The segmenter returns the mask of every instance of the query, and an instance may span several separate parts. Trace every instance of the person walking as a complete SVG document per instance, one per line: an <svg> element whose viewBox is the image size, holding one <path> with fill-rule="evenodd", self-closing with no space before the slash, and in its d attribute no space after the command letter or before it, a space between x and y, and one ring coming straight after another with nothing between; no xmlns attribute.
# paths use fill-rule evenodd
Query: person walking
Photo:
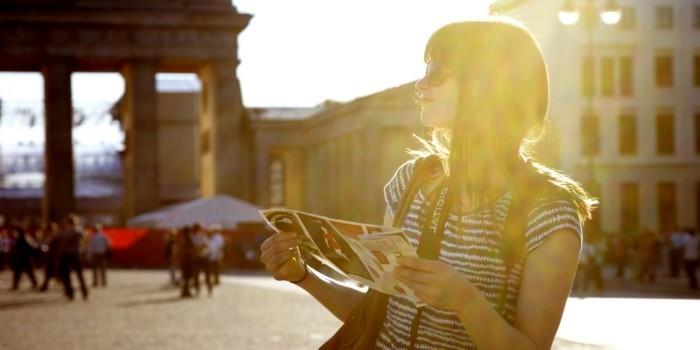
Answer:
<svg viewBox="0 0 700 350"><path fill-rule="evenodd" d="M503 16L490 17L449 24L432 34L425 49L426 74L415 85L416 99L421 107L421 123L436 130L431 139L423 140L424 149L411 153L415 158L401 165L384 188L385 210L384 225L402 228L420 257L397 257L398 265L390 276L409 288L427 306L418 308L408 297L382 294L372 289L366 294L328 280L307 267L303 257L299 255L299 232L276 232L261 245L261 260L274 278L294 283L309 293L339 319L361 331L355 338L341 330L325 344L326 348L419 349L549 349L553 343L577 268L583 233L582 222L589 218L595 202L576 181L536 161L530 148L537 142L538 128L547 126L549 89L547 66L538 44L530 32L521 23ZM418 190L409 192L414 173L418 178ZM363 309L375 316L366 320Z"/></svg>
<svg viewBox="0 0 700 350"><path fill-rule="evenodd" d="M8 228L3 226L4 227L0 227L0 272L2 272L5 267L9 265L10 254L13 243L13 239L11 237L10 232Z"/></svg>
<svg viewBox="0 0 700 350"><path fill-rule="evenodd" d="M192 296L190 289L194 273L194 267L197 251L191 235L191 228L188 226L184 226L180 231L178 235L177 246L179 260L180 264L181 280L181 292L180 297L184 298L188 298Z"/></svg>
<svg viewBox="0 0 700 350"><path fill-rule="evenodd" d="M82 296L84 300L88 300L88 291L85 283L81 258L81 248L82 242L85 238L85 234L79 226L79 218L74 214L70 214L65 220L64 229L56 236L57 242L57 250L59 275L63 284L65 296L70 300L74 300L74 292L71 281L71 273L74 271L78 279Z"/></svg>
<svg viewBox="0 0 700 350"><path fill-rule="evenodd" d="M169 268L170 284L176 286L180 283L177 274L178 263L177 250L177 238L178 230L174 228L167 232L164 239L165 241L164 256Z"/></svg>
<svg viewBox="0 0 700 350"><path fill-rule="evenodd" d="M640 237L639 238L639 250L640 270L639 279L642 283L647 282L653 283L656 279L657 258L657 240L655 235L649 228L644 228Z"/></svg>
<svg viewBox="0 0 700 350"><path fill-rule="evenodd" d="M698 289L698 284L696 274L697 265L699 256L699 241L694 229L687 228L685 232L685 238L683 242L683 256L685 269L689 282L689 287L692 291Z"/></svg>
<svg viewBox="0 0 700 350"><path fill-rule="evenodd" d="M194 267L193 278L196 296L200 294L200 274L204 273L204 280L209 297L212 295L213 289L209 260L209 239L205 230L200 223L193 224L192 238L196 252Z"/></svg>
<svg viewBox="0 0 700 350"><path fill-rule="evenodd" d="M57 246L58 240L55 238L60 231L60 227L56 222L51 222L48 227L44 242L42 244L41 249L45 257L44 274L44 278L39 291L42 292L46 292L49 286L50 280L57 275L57 268L58 262L57 255Z"/></svg>
<svg viewBox="0 0 700 350"><path fill-rule="evenodd" d="M220 273L220 268L224 254L225 239L222 233L221 234L222 229L220 225L215 225L209 228L208 255L209 272L212 279L212 285L219 285Z"/></svg>
<svg viewBox="0 0 700 350"><path fill-rule="evenodd" d="M97 224L96 226L91 228L91 233L88 244L87 251L87 257L91 264L93 277L92 282L93 287L101 286L106 287L107 283L106 274L107 262L110 246L111 245L108 237L104 234L102 224Z"/></svg>
<svg viewBox="0 0 700 350"><path fill-rule="evenodd" d="M680 266L683 259L683 250L685 238L685 232L678 227L671 232L669 242L670 240L669 261L669 273L670 277L677 278L680 274Z"/></svg>
<svg viewBox="0 0 700 350"><path fill-rule="evenodd" d="M612 259L615 265L616 269L615 278L623 278L626 276L627 264L629 255L629 245L627 240L624 234L620 233L615 233L612 238L611 247L611 251Z"/></svg>
<svg viewBox="0 0 700 350"><path fill-rule="evenodd" d="M574 287L578 294L583 296L588 295L590 288L593 287L596 293L601 293L603 289L602 269L604 248L599 239L588 238L584 238L580 256L579 266L575 280Z"/></svg>
<svg viewBox="0 0 700 350"><path fill-rule="evenodd" d="M13 272L13 276L11 290L17 290L19 285L22 274L26 274L30 281L33 289L37 289L37 283L34 271L34 267L32 259L38 252L38 246L32 237L27 235L24 228L18 227L14 229L15 240L15 244L10 256L10 262Z"/></svg>

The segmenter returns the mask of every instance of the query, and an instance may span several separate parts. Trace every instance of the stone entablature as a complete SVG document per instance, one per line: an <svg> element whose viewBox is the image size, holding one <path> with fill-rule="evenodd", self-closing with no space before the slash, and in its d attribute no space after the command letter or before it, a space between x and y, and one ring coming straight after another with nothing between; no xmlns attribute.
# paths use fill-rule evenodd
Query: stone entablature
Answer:
<svg viewBox="0 0 700 350"><path fill-rule="evenodd" d="M247 25L252 16L238 13L229 1L226 6L217 1L197 2L198 6L183 6L184 2L170 6L165 6L166 2L158 1L148 6L140 6L135 2L108 1L84 2L76 1L74 5L58 6L28 7L10 3L0 4L0 63L4 62L5 69L36 70L44 56L77 57L76 69L99 70L114 70L118 65L118 60L135 59L160 59L172 67L190 64L194 67L200 60L229 59L236 61L237 36ZM99 67L99 60L104 60L103 67ZM91 63L81 67L83 60Z"/></svg>

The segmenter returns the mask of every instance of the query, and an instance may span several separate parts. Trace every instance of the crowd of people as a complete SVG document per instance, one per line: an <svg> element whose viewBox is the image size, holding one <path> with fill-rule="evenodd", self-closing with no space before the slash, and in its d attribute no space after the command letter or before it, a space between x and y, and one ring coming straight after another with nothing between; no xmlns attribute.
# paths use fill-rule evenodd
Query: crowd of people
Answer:
<svg viewBox="0 0 700 350"><path fill-rule="evenodd" d="M89 292L83 274L83 266L88 265L93 269L92 287L107 287L106 269L110 248L110 241L103 231L101 225L90 226L83 228L77 215L71 214L60 224L52 222L42 227L16 226L3 226L0 230L0 272L8 266L12 271L12 283L10 290L15 291L19 289L22 277L26 275L34 291L41 292L47 292L53 280L62 286L65 296L70 300L74 300L74 291L70 275L75 274L79 283L81 295L84 300L88 300ZM36 267L43 268L43 279L40 284L35 274Z"/></svg>
<svg viewBox="0 0 700 350"><path fill-rule="evenodd" d="M173 229L166 234L165 241L165 255L169 265L170 283L181 287L180 297L187 298L200 294L200 277L203 273L208 295L212 295L214 286L219 285L221 264L223 259L226 240L222 232L222 228L217 225L206 228L198 223L177 229Z"/></svg>
<svg viewBox="0 0 700 350"><path fill-rule="evenodd" d="M688 282L688 288L694 290L698 289L698 285L696 273L700 249L700 244L695 230L688 227L666 231L662 233L657 233L645 228L638 234L613 233L604 235L584 235L584 241L581 251L579 268L575 282L574 291L578 293L587 293L592 289L596 292L601 292L604 288L604 267L611 266L612 278L625 279L630 279L640 283L655 283L660 276L671 278L686 278ZM685 274L680 274L683 269Z"/></svg>

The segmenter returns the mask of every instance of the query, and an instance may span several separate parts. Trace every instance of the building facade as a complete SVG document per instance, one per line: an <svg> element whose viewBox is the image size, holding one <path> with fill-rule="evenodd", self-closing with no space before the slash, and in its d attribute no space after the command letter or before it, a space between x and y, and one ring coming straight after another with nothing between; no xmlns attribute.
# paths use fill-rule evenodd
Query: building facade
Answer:
<svg viewBox="0 0 700 350"><path fill-rule="evenodd" d="M419 147L412 134L421 135L418 106L413 102L413 84L407 84L345 103L328 103L315 110L290 110L250 109L250 114L254 164L256 203L263 207L280 206L303 210L344 219L376 223L381 223L384 211L383 187L400 164L410 159L406 149Z"/></svg>
<svg viewBox="0 0 700 350"><path fill-rule="evenodd" d="M700 227L700 1L640 0L617 0L622 10L622 19L615 25L605 25L600 22L590 31L591 46L587 30L582 25L563 26L557 16L565 1L497 1L491 7L492 12L503 13L523 21L532 31L542 46L551 72L551 114L562 138L560 163L563 169L588 184L589 189L602 201L597 216L602 230L610 232L634 233L646 228L666 232L676 227ZM601 10L606 1L591 2ZM573 1L580 6L587 1Z"/></svg>

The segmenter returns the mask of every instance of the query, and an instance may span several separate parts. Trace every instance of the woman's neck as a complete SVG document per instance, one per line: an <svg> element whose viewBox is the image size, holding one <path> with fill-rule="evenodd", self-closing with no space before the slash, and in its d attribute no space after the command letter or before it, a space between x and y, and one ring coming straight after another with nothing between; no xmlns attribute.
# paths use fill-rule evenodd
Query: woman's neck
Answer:
<svg viewBox="0 0 700 350"><path fill-rule="evenodd" d="M461 208L462 212L467 212L472 211L486 204L494 202L496 200L509 190L510 186L504 171L494 171L491 180L490 188L486 189L486 193L481 196L483 203L474 203L467 195L463 195L461 199Z"/></svg>

